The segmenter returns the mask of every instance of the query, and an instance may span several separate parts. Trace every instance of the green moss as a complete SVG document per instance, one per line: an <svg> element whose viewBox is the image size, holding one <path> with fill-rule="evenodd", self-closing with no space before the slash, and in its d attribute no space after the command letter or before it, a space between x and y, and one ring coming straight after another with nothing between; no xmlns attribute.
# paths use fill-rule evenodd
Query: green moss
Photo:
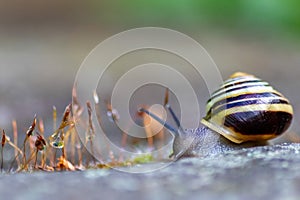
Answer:
<svg viewBox="0 0 300 200"><path fill-rule="evenodd" d="M150 154L144 154L146 155L142 155L134 158L132 162L135 164L140 164L152 162L154 160L152 155Z"/></svg>

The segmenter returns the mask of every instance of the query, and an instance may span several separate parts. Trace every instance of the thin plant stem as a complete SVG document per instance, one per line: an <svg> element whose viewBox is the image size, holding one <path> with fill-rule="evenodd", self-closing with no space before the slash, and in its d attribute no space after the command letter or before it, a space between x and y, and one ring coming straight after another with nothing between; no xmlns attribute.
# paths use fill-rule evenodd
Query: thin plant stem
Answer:
<svg viewBox="0 0 300 200"><path fill-rule="evenodd" d="M34 168L37 168L37 162L38 154L38 150L37 148L35 152L36 156L35 157Z"/></svg>
<svg viewBox="0 0 300 200"><path fill-rule="evenodd" d="M13 134L14 138L13 136L13 141L15 146L18 146L18 137L17 124L16 120L13 120L12 123L13 130ZM20 161L18 155L18 151L15 147L14 150L14 152L16 159L18 167L20 166Z"/></svg>
<svg viewBox="0 0 300 200"><path fill-rule="evenodd" d="M4 129L2 132L2 137L1 148L2 146L1 151L1 168L0 166L1 169L1 173L3 170L4 161L3 152L4 146L6 142L6 137Z"/></svg>

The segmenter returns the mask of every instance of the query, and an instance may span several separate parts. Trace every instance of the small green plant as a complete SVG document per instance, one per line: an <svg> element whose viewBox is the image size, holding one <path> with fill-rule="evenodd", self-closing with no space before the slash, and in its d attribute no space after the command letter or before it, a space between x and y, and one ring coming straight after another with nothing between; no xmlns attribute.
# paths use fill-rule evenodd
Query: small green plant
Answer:
<svg viewBox="0 0 300 200"><path fill-rule="evenodd" d="M154 159L152 155L150 154L146 154L144 155L138 156L133 159L133 163L136 164L143 164L148 163L154 161Z"/></svg>

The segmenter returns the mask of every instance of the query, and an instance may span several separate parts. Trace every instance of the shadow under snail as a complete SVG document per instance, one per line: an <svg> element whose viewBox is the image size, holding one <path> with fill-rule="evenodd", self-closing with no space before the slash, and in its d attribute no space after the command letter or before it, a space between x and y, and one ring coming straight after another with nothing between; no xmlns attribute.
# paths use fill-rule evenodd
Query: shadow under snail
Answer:
<svg viewBox="0 0 300 200"><path fill-rule="evenodd" d="M237 72L230 76L219 89L215 91L207 102L206 109L206 115L201 121L202 125L198 128L194 130L183 130L178 119L175 115L167 100L164 105L170 112L179 129L175 129L169 125L164 123L159 117L145 109L141 108L141 111L149 115L153 118L161 123L174 134L173 151L172 155L176 159L183 156L209 156L222 153L233 150L264 145L268 144L267 140L272 139L280 135L287 130L291 123L293 116L293 109L288 99L287 99L266 82L252 75L240 72Z"/></svg>

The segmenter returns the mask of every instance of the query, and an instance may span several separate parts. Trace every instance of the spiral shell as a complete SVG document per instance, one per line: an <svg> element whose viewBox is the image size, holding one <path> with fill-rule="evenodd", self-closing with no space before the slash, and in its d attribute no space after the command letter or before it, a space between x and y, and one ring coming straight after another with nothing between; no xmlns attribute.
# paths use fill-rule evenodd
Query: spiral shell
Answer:
<svg viewBox="0 0 300 200"><path fill-rule="evenodd" d="M207 115L200 121L206 126L222 135L234 143L240 143L250 141L268 140L276 137L286 131L290 125L293 117L293 109L288 99L287 99L266 82L249 74L238 72L230 77L218 90L214 92L209 100L208 100L206 109Z"/></svg>

